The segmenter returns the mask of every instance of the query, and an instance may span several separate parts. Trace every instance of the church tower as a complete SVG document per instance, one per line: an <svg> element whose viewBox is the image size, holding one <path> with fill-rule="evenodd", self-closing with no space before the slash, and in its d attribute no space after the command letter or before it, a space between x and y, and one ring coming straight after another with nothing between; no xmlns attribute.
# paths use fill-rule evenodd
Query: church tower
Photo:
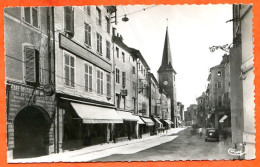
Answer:
<svg viewBox="0 0 260 167"><path fill-rule="evenodd" d="M174 121L174 127L177 127L178 123L177 122L177 108L176 95L175 78L176 72L173 67L172 63L172 59L170 45L168 34L168 28L167 26L165 39L163 52L161 65L157 72L158 72L159 80L159 84L160 88L164 89L167 94L171 99L171 119L173 123Z"/></svg>

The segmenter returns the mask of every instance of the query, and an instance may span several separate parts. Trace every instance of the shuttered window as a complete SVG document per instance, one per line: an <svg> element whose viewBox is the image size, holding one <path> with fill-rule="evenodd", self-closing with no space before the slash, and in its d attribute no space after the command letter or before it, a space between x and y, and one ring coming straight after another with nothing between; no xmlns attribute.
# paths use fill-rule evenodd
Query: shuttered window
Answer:
<svg viewBox="0 0 260 167"><path fill-rule="evenodd" d="M90 6L84 6L84 10L90 17L91 15L91 11Z"/></svg>
<svg viewBox="0 0 260 167"><path fill-rule="evenodd" d="M110 33L110 20L107 16L106 18L106 22L107 28L106 26L107 30L107 33Z"/></svg>
<svg viewBox="0 0 260 167"><path fill-rule="evenodd" d="M65 85L73 87L75 86L75 61L74 57L71 56L67 54L64 55L65 61L64 69L65 77Z"/></svg>
<svg viewBox="0 0 260 167"><path fill-rule="evenodd" d="M103 72L101 70L97 70L97 93L101 95L103 95Z"/></svg>
<svg viewBox="0 0 260 167"><path fill-rule="evenodd" d="M40 79L39 78L40 74L39 76L40 71L39 66L39 51L34 48L36 47L32 46L25 46L24 50L25 54L23 55L25 55L24 60L25 58L25 80L27 83L34 84L39 84Z"/></svg>
<svg viewBox="0 0 260 167"><path fill-rule="evenodd" d="M107 73L107 97L111 97L111 74L109 73Z"/></svg>
<svg viewBox="0 0 260 167"><path fill-rule="evenodd" d="M24 21L28 23L37 28L39 27L39 8L37 7L24 7Z"/></svg>
<svg viewBox="0 0 260 167"><path fill-rule="evenodd" d="M91 92L92 92L92 72L93 74L92 66L87 64L85 64L85 90Z"/></svg>
<svg viewBox="0 0 260 167"><path fill-rule="evenodd" d="M71 37L74 36L74 11L72 7L68 6L66 7L64 7L64 15L65 25L64 29L66 33L68 33Z"/></svg>
<svg viewBox="0 0 260 167"><path fill-rule="evenodd" d="M91 26L90 25L85 23L85 44L88 44L86 45L91 46Z"/></svg>

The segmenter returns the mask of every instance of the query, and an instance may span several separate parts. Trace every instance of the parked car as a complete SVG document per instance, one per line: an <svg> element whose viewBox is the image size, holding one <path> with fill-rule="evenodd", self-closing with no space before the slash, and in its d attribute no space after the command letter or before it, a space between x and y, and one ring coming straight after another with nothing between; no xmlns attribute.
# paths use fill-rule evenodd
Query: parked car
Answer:
<svg viewBox="0 0 260 167"><path fill-rule="evenodd" d="M207 128L206 131L206 135L205 142L210 141L217 141L218 143L219 139L219 136L218 129L212 128Z"/></svg>

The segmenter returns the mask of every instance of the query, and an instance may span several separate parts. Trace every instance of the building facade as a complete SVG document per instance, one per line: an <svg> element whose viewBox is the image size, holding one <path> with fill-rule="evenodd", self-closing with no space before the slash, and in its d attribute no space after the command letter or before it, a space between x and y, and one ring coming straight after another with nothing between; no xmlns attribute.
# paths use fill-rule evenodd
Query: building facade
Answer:
<svg viewBox="0 0 260 167"><path fill-rule="evenodd" d="M114 125L118 123L122 124L123 120L116 111L114 105L114 93L115 91L113 86L114 82L113 69L112 39L112 35L110 21L111 16L115 14L116 10L115 6L79 6L75 7L54 7L55 36L55 59L57 107L57 118L58 150L61 151L75 149L85 146L113 141L115 137L114 129Z"/></svg>
<svg viewBox="0 0 260 167"><path fill-rule="evenodd" d="M252 20L253 16L252 9L252 5L248 5L234 4L233 7L233 47L230 51L230 85L231 90L230 94L231 104L231 113L232 135L232 142L235 148L241 151L246 153L238 158L243 159L255 159L255 124L254 113L255 113L254 106L255 108L254 99L254 76L253 69L254 71L253 61L254 57L253 50L253 33L252 31L253 27ZM240 18L236 20L235 18Z"/></svg>
<svg viewBox="0 0 260 167"><path fill-rule="evenodd" d="M7 109L7 153L8 158L22 158L38 156L50 154L56 152L55 147L57 143L54 130L55 110L56 102L53 94L54 78L53 42L52 33L53 35L52 26L53 28L51 16L52 12L51 8L45 7L19 7L15 8L4 8L5 48L6 85Z"/></svg>

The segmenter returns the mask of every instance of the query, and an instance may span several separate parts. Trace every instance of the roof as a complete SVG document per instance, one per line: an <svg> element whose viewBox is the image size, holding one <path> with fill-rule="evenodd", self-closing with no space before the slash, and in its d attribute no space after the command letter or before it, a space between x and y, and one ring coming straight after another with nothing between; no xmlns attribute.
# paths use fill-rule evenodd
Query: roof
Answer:
<svg viewBox="0 0 260 167"><path fill-rule="evenodd" d="M140 51L136 49L129 47L131 53L134 54L135 54L136 57L139 58L147 69L150 70L150 67L149 66L143 57Z"/></svg>
<svg viewBox="0 0 260 167"><path fill-rule="evenodd" d="M167 26L166 31L164 46L162 60L162 62L160 68L159 67L158 72L169 71L173 71L176 75L176 71L173 69L172 62L172 58L171 54L170 43L168 35L168 28Z"/></svg>
<svg viewBox="0 0 260 167"><path fill-rule="evenodd" d="M153 73L149 73L149 74L151 77L151 79L153 79L156 85L157 84L158 86L158 82L156 78Z"/></svg>

